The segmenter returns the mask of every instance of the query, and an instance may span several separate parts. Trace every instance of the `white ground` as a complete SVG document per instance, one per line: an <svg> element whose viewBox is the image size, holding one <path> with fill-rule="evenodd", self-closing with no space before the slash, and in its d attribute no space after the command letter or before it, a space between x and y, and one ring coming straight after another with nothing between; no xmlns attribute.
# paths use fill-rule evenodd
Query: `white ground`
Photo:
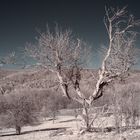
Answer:
<svg viewBox="0 0 140 140"><path fill-rule="evenodd" d="M83 135L79 135L78 130L80 129L81 125L80 117L79 116L77 120L75 120L75 117L71 116L59 116L55 121L53 125L53 121L44 121L41 125L35 126L30 126L24 127L22 128L22 132L26 134L19 135L15 135L7 136L0 137L0 140L125 140L125 138L127 138L126 140L140 140L140 130L131 131L131 130L128 131L121 134L116 134L115 132L105 133L87 133ZM15 130L11 128L12 129L6 129L0 130L0 135L13 134L15 133ZM40 131L44 129L54 128L58 128L59 127L61 128L66 127L66 130L61 130L55 131L57 130L45 131ZM102 118L102 121L99 121L105 124L103 125L109 125L112 120L110 117L109 123L106 118ZM95 126L98 126L102 123L96 123ZM33 132L36 130L41 130L39 131L37 132ZM99 122L98 120L97 122Z"/></svg>

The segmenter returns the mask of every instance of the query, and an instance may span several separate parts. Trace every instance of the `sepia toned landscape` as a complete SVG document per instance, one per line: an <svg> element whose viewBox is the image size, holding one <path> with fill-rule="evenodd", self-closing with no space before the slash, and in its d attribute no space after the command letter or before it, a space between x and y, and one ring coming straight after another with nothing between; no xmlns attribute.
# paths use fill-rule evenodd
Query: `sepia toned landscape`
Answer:
<svg viewBox="0 0 140 140"><path fill-rule="evenodd" d="M131 1L126 1L130 5L122 6L125 2L120 1L116 2L105 0L102 4L96 0L96 3L82 1L81 3L71 1L69 4L64 2L49 2L42 0L42 2L34 1L17 3L19 2L15 0L12 2L0 2L5 7L0 10L5 11L7 8L7 12L1 14L0 17L7 17L0 26L0 31L2 30L1 25L4 27L6 35L0 36L0 116L0 140L113 140L140 140L140 57L139 36L140 28L139 7L132 5ZM40 24L44 16L48 22L43 30L37 29L37 35L31 31L26 29L30 26L30 30L34 26L34 22ZM91 29L90 23L94 23L94 28L95 34L90 44L91 33L89 33ZM6 24L12 16L15 19L8 30ZM49 20L53 21L54 16L61 23L50 24ZM81 21L83 12L82 8L85 8L84 15L85 20L84 27ZM94 20L87 19L91 13L94 13ZM20 24L21 15L30 21L25 20ZM15 27L15 34L11 34L12 27ZM131 13L135 6L136 12L134 11L137 17ZM79 28L79 33L71 30ZM103 27L99 24L102 19ZM24 45L21 48L18 48L18 45ZM16 24L22 26L19 29ZM48 12L53 10L54 14ZM6 43L7 36L7 45L1 45ZM104 11L99 9L104 7ZM21 12L17 13L17 8ZM25 39L30 36L25 43ZM14 38L16 41L12 44ZM94 39L95 45L92 44ZM64 23L68 23L67 27ZM68 25L72 27L72 29L69 28ZM117 7L117 2L120 7ZM89 8L93 9L90 12ZM101 19L98 22L97 18ZM9 3L9 10L7 7ZM16 36L18 32L20 35ZM48 9L46 10L45 5ZM97 16L95 14L96 10Z"/></svg>

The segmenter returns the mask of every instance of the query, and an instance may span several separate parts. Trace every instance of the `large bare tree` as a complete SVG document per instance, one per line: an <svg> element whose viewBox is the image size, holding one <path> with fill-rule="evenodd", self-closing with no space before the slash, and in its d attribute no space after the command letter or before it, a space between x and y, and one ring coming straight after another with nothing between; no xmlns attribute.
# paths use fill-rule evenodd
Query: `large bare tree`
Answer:
<svg viewBox="0 0 140 140"><path fill-rule="evenodd" d="M29 43L26 47L26 51L30 56L34 58L44 67L50 70L55 73L58 79L61 88L64 95L70 99L75 100L80 103L83 107L83 117L85 121L86 127L85 131L90 131L92 123L93 123L94 119L92 120L89 119L88 109L91 104L96 100L102 96L104 87L114 80L116 78L126 73L131 67L131 66L135 64L135 53L134 44L136 37L137 33L133 29L133 27L140 25L140 21L134 19L133 15L127 16L127 12L125 7L121 9L112 9L114 8L105 9L106 13L105 15L104 22L108 35L109 43L101 65L100 69L98 73L98 79L95 88L91 94L87 99L86 93L84 94L80 89L81 72L81 67L79 67L83 61L84 55L88 56L86 43L85 43L79 39L75 39L70 31L62 31L56 27L54 32L51 32L48 27L46 33L41 33L35 45ZM71 95L69 90L72 85L74 94L76 95L74 96Z"/></svg>

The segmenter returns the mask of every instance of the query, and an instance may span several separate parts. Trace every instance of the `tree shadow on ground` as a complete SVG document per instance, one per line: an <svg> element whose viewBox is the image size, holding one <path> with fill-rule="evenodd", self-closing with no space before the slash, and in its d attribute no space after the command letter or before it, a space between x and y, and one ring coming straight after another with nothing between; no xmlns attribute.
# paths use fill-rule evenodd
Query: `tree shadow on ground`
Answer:
<svg viewBox="0 0 140 140"><path fill-rule="evenodd" d="M75 121L82 121L79 119L70 119L72 120L60 121L58 122L61 123L62 123Z"/></svg>
<svg viewBox="0 0 140 140"><path fill-rule="evenodd" d="M70 127L59 127L57 128L50 128L40 129L28 131L21 132L20 136L21 135L28 134L36 132L47 131L60 130L65 130ZM10 136L14 136L19 134L13 133L15 134L6 134L0 135L0 137Z"/></svg>

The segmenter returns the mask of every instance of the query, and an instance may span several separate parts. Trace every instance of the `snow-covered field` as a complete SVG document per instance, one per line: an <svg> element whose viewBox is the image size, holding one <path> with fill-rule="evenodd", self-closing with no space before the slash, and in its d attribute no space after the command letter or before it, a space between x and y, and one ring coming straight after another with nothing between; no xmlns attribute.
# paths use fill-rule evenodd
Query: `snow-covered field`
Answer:
<svg viewBox="0 0 140 140"><path fill-rule="evenodd" d="M74 116L59 116L54 122L49 120L48 119L43 121L42 124L41 124L37 126L27 126L22 128L22 134L20 135L13 135L15 134L15 130L11 128L12 129L4 129L0 130L0 140L140 140L140 130L131 130L124 132L120 134L116 134L116 132L112 132L104 133L103 132L97 133L87 133L83 135L80 135L78 130L80 129L81 125L80 117L79 116L76 120ZM108 122L106 118L102 118L102 124L103 122L106 126ZM101 124L95 123L95 126L97 126ZM112 121L112 117L108 120L111 122Z"/></svg>

